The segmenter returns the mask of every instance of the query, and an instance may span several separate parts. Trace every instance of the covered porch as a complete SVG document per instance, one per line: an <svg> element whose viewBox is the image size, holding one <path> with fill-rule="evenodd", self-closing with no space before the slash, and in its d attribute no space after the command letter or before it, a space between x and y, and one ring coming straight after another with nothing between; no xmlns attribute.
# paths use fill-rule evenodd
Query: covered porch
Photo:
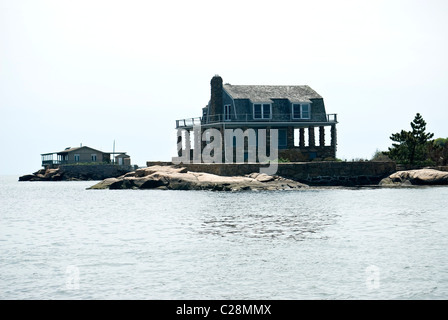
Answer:
<svg viewBox="0 0 448 320"><path fill-rule="evenodd" d="M44 153L46 154L41 154L42 162L42 166L57 165L64 164L68 163L68 153Z"/></svg>

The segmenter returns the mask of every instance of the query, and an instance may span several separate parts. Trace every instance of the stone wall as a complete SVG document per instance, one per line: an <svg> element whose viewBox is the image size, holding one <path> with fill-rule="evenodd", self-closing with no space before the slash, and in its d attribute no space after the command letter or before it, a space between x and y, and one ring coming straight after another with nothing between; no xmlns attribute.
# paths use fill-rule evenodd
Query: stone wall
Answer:
<svg viewBox="0 0 448 320"><path fill-rule="evenodd" d="M306 162L278 163L277 175L310 185L315 186L346 186L369 185L376 185L384 178L396 171L396 166L394 162L334 162L336 161L320 162ZM187 168L187 170L197 172L203 172L225 176L240 176L259 171L260 166L266 167L266 165L255 163L251 164L245 163L243 164L181 164L180 166ZM152 162L147 162L147 166L156 165L166 165L170 163Z"/></svg>
<svg viewBox="0 0 448 320"><path fill-rule="evenodd" d="M106 165L61 165L59 168L60 173L65 177L69 179L90 180L101 180L113 177L117 177L134 170L133 166Z"/></svg>
<svg viewBox="0 0 448 320"><path fill-rule="evenodd" d="M278 157L280 158L287 159L292 162L297 162L308 161L312 159L311 154L314 153L314 158L316 158L316 162L318 160L331 160L327 158L335 159L335 148L331 146L316 146L312 147L295 147L288 149L282 149L278 150Z"/></svg>

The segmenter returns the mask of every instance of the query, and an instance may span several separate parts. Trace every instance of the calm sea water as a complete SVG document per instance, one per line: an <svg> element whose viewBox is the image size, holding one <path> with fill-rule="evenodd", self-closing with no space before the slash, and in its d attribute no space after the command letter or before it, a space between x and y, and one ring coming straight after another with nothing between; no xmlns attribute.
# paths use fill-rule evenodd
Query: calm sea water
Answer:
<svg viewBox="0 0 448 320"><path fill-rule="evenodd" d="M118 190L85 190L95 182L17 182L17 177L0 177L0 299L448 299L448 187L427 187L404 189L314 189L299 191L231 193L200 191Z"/></svg>

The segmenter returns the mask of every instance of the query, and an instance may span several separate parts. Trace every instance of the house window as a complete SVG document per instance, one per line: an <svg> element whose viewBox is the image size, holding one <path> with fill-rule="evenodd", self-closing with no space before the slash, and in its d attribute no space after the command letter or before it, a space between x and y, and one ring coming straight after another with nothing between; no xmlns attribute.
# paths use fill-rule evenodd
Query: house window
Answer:
<svg viewBox="0 0 448 320"><path fill-rule="evenodd" d="M253 115L254 119L270 119L271 117L271 104L254 104L253 106L254 110L254 114Z"/></svg>
<svg viewBox="0 0 448 320"><path fill-rule="evenodd" d="M300 119L301 117L301 105L299 104L293 104L292 107L292 115L293 119Z"/></svg>
<svg viewBox="0 0 448 320"><path fill-rule="evenodd" d="M224 105L224 120L228 121L231 120L231 105Z"/></svg>
<svg viewBox="0 0 448 320"><path fill-rule="evenodd" d="M295 119L310 119L310 104L304 104L306 103L302 104L292 104L292 118Z"/></svg>
<svg viewBox="0 0 448 320"><path fill-rule="evenodd" d="M96 162L97 160L97 154L91 154L91 156L92 162Z"/></svg>
<svg viewBox="0 0 448 320"><path fill-rule="evenodd" d="M304 119L310 119L310 105L308 104L302 104L301 107L301 117Z"/></svg>
<svg viewBox="0 0 448 320"><path fill-rule="evenodd" d="M287 145L287 129L279 129L278 132L278 147L286 147Z"/></svg>
<svg viewBox="0 0 448 320"><path fill-rule="evenodd" d="M78 154L74 154L74 160L75 162L79 162L80 160L80 155Z"/></svg>

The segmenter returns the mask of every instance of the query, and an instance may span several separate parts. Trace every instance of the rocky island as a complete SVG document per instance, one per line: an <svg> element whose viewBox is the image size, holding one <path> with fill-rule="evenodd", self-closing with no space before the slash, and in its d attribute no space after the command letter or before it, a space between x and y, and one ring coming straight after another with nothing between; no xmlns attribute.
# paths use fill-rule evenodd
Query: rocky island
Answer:
<svg viewBox="0 0 448 320"><path fill-rule="evenodd" d="M108 178L87 189L151 189L174 190L204 190L227 191L254 190L297 190L309 187L299 182L278 176L271 176L260 173L254 173L243 176L222 176L206 173L188 171L186 168L173 166L149 166L151 167L141 168L117 178Z"/></svg>

